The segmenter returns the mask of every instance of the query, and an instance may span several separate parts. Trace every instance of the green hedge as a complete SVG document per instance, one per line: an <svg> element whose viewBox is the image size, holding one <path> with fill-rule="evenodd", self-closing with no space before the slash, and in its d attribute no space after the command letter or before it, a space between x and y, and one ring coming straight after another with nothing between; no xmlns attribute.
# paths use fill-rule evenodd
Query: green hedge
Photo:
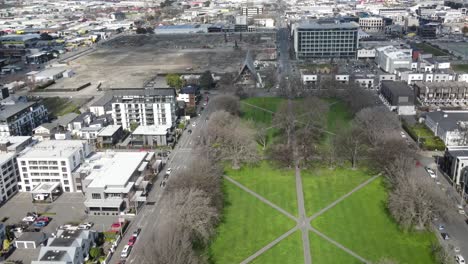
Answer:
<svg viewBox="0 0 468 264"><path fill-rule="evenodd" d="M440 151L445 149L445 145L443 141L438 137L433 135L431 131L423 124L419 124L419 123L413 126L408 125L403 119L402 124L402 125L405 131L409 134L411 138L417 142L418 142L418 138L419 138L419 142L423 149L431 151L438 150ZM419 131L420 133L417 132ZM419 133L419 137L418 136Z"/></svg>

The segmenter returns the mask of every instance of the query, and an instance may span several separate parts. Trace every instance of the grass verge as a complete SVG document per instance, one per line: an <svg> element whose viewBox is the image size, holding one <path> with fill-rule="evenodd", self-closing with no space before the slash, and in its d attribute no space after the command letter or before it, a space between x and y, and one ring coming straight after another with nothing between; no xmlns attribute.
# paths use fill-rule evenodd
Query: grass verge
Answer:
<svg viewBox="0 0 468 264"><path fill-rule="evenodd" d="M258 257L251 262L253 264L269 264L276 263L289 264L293 264L304 263L304 259L303 257L301 232L297 231L292 234Z"/></svg>

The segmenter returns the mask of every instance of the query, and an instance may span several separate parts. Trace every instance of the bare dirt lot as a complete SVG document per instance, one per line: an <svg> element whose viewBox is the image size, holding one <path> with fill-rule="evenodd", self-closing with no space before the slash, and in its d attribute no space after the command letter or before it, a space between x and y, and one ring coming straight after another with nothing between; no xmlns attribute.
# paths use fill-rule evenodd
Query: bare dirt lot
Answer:
<svg viewBox="0 0 468 264"><path fill-rule="evenodd" d="M51 89L58 88L74 88L88 82L93 86L101 82L101 88L105 89L112 88L135 88L142 87L145 81L149 80L157 74L190 72L201 72L208 70L219 73L238 71L248 49L254 53L261 50L274 47L274 34L252 34L244 33L241 40L240 34L230 35L225 38L224 34L178 35L133 35L119 37L102 44L92 53L73 60L69 64L77 74L71 78L59 80ZM234 48L237 42L238 48Z"/></svg>

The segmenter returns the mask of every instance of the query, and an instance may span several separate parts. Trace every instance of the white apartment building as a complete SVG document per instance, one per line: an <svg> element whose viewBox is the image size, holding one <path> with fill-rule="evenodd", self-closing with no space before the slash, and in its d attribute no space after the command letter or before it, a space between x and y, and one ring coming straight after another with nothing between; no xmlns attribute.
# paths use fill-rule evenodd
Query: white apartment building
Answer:
<svg viewBox="0 0 468 264"><path fill-rule="evenodd" d="M379 9L379 15L384 17L392 19L393 23L395 24L404 26L405 24L405 19L408 15L408 11L406 9L402 8L382 8L384 9Z"/></svg>
<svg viewBox="0 0 468 264"><path fill-rule="evenodd" d="M383 18L381 17L360 17L359 20L359 25L362 30L368 32L380 32L384 30L385 26L385 22Z"/></svg>
<svg viewBox="0 0 468 264"><path fill-rule="evenodd" d="M19 184L20 191L27 192L31 191L42 182L60 183L64 192L73 192L80 191L73 180L72 173L91 152L90 147L86 141L80 140L50 140L48 141L43 141L25 151L17 158L17 162L19 169L21 181Z"/></svg>
<svg viewBox="0 0 468 264"><path fill-rule="evenodd" d="M47 120L47 109L41 104L37 102L20 102L8 101L0 103L0 136L22 136L31 135L33 129L41 124Z"/></svg>
<svg viewBox="0 0 468 264"><path fill-rule="evenodd" d="M411 69L412 65L412 49L400 49L393 46L386 46L382 47L376 49L376 56L375 60L377 65L386 72L391 73L395 73L395 69L402 68Z"/></svg>
<svg viewBox="0 0 468 264"><path fill-rule="evenodd" d="M176 94L174 88L162 88L158 89L126 90L121 90L113 91L114 100L112 104L112 115L115 125L122 125L123 129L130 129L132 123L135 123L139 125L149 126L153 125L160 126L174 126L177 117L176 112L177 105L176 102Z"/></svg>
<svg viewBox="0 0 468 264"><path fill-rule="evenodd" d="M0 153L0 205L5 202L18 192L18 177L19 173L15 158L16 157L15 153L8 152L10 153Z"/></svg>
<svg viewBox="0 0 468 264"><path fill-rule="evenodd" d="M259 6L255 6L253 7L242 7L242 13L240 13L244 16L248 16L246 17L250 18L254 16L261 15L263 14L263 7Z"/></svg>

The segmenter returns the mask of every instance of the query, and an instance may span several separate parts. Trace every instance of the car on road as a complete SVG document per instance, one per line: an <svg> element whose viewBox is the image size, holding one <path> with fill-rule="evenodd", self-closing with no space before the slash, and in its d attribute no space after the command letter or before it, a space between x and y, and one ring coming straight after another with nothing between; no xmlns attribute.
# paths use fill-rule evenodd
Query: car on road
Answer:
<svg viewBox="0 0 468 264"><path fill-rule="evenodd" d="M430 169L432 168L426 167L425 168L425 169L432 179L433 178L437 178L436 174L435 174L434 170Z"/></svg>
<svg viewBox="0 0 468 264"><path fill-rule="evenodd" d="M192 123L192 126L195 127L196 126L196 122Z"/></svg>
<svg viewBox="0 0 468 264"><path fill-rule="evenodd" d="M37 219L36 218L35 216L27 216L23 218L22 221L25 222L33 222Z"/></svg>
<svg viewBox="0 0 468 264"><path fill-rule="evenodd" d="M138 237L141 231L141 228L139 228L133 232L132 235L134 237Z"/></svg>
<svg viewBox="0 0 468 264"><path fill-rule="evenodd" d="M192 134L192 130L190 128L188 131L189 134Z"/></svg>
<svg viewBox="0 0 468 264"><path fill-rule="evenodd" d="M120 256L123 258L127 258L129 255L131 251L132 247L133 246L126 245L125 246L122 251Z"/></svg>
<svg viewBox="0 0 468 264"><path fill-rule="evenodd" d="M47 225L47 222L43 221L36 221L38 222L34 222L33 225L36 227L43 227Z"/></svg>
<svg viewBox="0 0 468 264"><path fill-rule="evenodd" d="M439 226L438 224L438 229L441 231L445 229L445 226L441 224Z"/></svg>
<svg viewBox="0 0 468 264"><path fill-rule="evenodd" d="M170 175L172 170L173 169L170 168L166 169L166 174Z"/></svg>
<svg viewBox="0 0 468 264"><path fill-rule="evenodd" d="M455 259L458 264L465 264L465 261L463 256L461 255L457 255L456 254Z"/></svg>
<svg viewBox="0 0 468 264"><path fill-rule="evenodd" d="M400 134L402 138L406 138L407 137L405 133L402 131L401 130Z"/></svg>
<svg viewBox="0 0 468 264"><path fill-rule="evenodd" d="M137 238L133 236L129 239L129 240L127 244L127 245L132 246L135 244Z"/></svg>
<svg viewBox="0 0 468 264"><path fill-rule="evenodd" d="M449 234L447 233L441 233L442 238L445 240L449 240L450 238Z"/></svg>
<svg viewBox="0 0 468 264"><path fill-rule="evenodd" d="M83 230L89 230L93 225L93 223L83 223L79 225L78 228L78 229Z"/></svg>

